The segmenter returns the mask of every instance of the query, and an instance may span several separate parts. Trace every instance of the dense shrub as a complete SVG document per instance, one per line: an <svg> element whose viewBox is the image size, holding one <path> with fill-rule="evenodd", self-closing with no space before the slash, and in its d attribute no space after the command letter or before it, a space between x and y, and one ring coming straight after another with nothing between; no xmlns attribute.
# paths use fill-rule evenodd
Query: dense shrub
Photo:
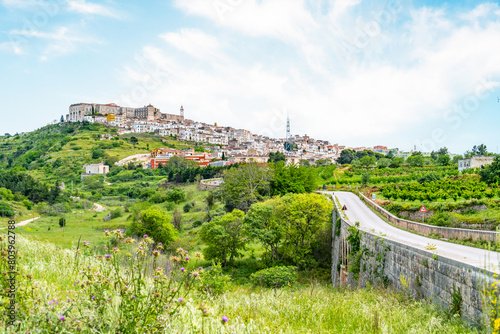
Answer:
<svg viewBox="0 0 500 334"><path fill-rule="evenodd" d="M250 278L253 284L258 285L269 287L281 287L288 284L292 284L296 282L297 278L297 267L293 266L278 266L258 271L251 275Z"/></svg>
<svg viewBox="0 0 500 334"><path fill-rule="evenodd" d="M7 203L3 201L0 201L0 216L2 216L11 217L15 215L15 212L13 208Z"/></svg>
<svg viewBox="0 0 500 334"><path fill-rule="evenodd" d="M186 203L183 208L183 211L186 213L188 213L193 207L190 203Z"/></svg>

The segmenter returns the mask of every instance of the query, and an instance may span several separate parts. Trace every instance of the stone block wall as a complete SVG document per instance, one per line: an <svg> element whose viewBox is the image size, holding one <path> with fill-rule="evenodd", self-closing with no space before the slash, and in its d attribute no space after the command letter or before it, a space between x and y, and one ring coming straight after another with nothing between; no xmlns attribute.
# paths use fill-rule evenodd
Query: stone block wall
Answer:
<svg viewBox="0 0 500 334"><path fill-rule="evenodd" d="M483 285L493 274L476 267L423 250L361 230L361 247L364 252L360 265L359 279L354 281L352 273L345 278L341 280L351 264L349 259L350 247L345 239L349 234L348 228L353 225L345 216L338 206L334 198L335 205L337 211L334 215L334 224L339 216L341 222L333 228L332 255L332 285L337 286L346 285L362 288L368 284L375 285L388 284L401 289L403 280L408 283L408 292L415 298L423 298L438 304L445 308L449 307L452 299L451 294L453 286L459 289L462 297L462 306L463 316L474 322L480 322L483 315L483 305L481 292Z"/></svg>

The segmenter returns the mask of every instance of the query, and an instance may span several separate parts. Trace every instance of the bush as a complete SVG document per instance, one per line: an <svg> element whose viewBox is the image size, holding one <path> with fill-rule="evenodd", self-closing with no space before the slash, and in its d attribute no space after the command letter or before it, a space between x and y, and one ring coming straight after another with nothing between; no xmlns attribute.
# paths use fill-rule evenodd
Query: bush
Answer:
<svg viewBox="0 0 500 334"><path fill-rule="evenodd" d="M197 220L193 222L192 226L195 228L200 227L203 223L202 221L198 220Z"/></svg>
<svg viewBox="0 0 500 334"><path fill-rule="evenodd" d="M215 296L219 295L225 292L230 285L231 279L228 275L223 274L222 268L220 263L217 264L213 263L211 269L204 272L203 277L202 284L199 289L202 292L208 295Z"/></svg>
<svg viewBox="0 0 500 334"><path fill-rule="evenodd" d="M281 287L285 285L295 283L297 279L297 268L293 266L278 266L262 270L256 272L250 276L251 281L256 285L262 285L268 287Z"/></svg>
<svg viewBox="0 0 500 334"><path fill-rule="evenodd" d="M59 219L59 225L61 228L65 226L66 224L66 219L62 217Z"/></svg>
<svg viewBox="0 0 500 334"><path fill-rule="evenodd" d="M121 208L118 208L116 209L111 212L111 217L109 218L114 219L122 216L122 212Z"/></svg>
<svg viewBox="0 0 500 334"><path fill-rule="evenodd" d="M193 207L190 203L186 203L183 208L183 211L186 213L188 213Z"/></svg>
<svg viewBox="0 0 500 334"><path fill-rule="evenodd" d="M181 189L179 188L175 188L170 190L169 190L166 195L166 200L170 202L174 202L177 203L181 202L185 200L186 196L185 192Z"/></svg>
<svg viewBox="0 0 500 334"><path fill-rule="evenodd" d="M3 216L12 217L15 215L15 211L14 210L8 203L1 201L0 202L0 216Z"/></svg>

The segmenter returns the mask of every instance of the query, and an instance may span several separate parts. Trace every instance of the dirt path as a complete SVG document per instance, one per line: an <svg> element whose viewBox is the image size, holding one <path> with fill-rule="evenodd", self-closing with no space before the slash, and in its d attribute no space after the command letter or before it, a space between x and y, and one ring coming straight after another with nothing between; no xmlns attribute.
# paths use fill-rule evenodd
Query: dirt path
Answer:
<svg viewBox="0 0 500 334"><path fill-rule="evenodd" d="M29 219L16 224L13 226L20 227L24 226L26 225L40 218L41 217L34 217L36 218ZM5 228L0 228L0 230L5 229L7 229L7 227L3 227Z"/></svg>

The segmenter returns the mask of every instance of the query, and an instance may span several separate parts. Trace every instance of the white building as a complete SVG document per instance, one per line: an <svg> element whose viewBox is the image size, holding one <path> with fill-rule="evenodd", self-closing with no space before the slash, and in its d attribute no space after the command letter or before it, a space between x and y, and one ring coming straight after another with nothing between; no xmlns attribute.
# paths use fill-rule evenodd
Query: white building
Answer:
<svg viewBox="0 0 500 334"><path fill-rule="evenodd" d="M458 160L458 168L459 172L461 172L465 170L470 169L480 168L485 165L489 165L493 163L495 156L474 156L472 157Z"/></svg>
<svg viewBox="0 0 500 334"><path fill-rule="evenodd" d="M84 165L86 175L104 175L108 173L109 171L109 167L108 165L104 165L102 161L100 164L94 164Z"/></svg>

